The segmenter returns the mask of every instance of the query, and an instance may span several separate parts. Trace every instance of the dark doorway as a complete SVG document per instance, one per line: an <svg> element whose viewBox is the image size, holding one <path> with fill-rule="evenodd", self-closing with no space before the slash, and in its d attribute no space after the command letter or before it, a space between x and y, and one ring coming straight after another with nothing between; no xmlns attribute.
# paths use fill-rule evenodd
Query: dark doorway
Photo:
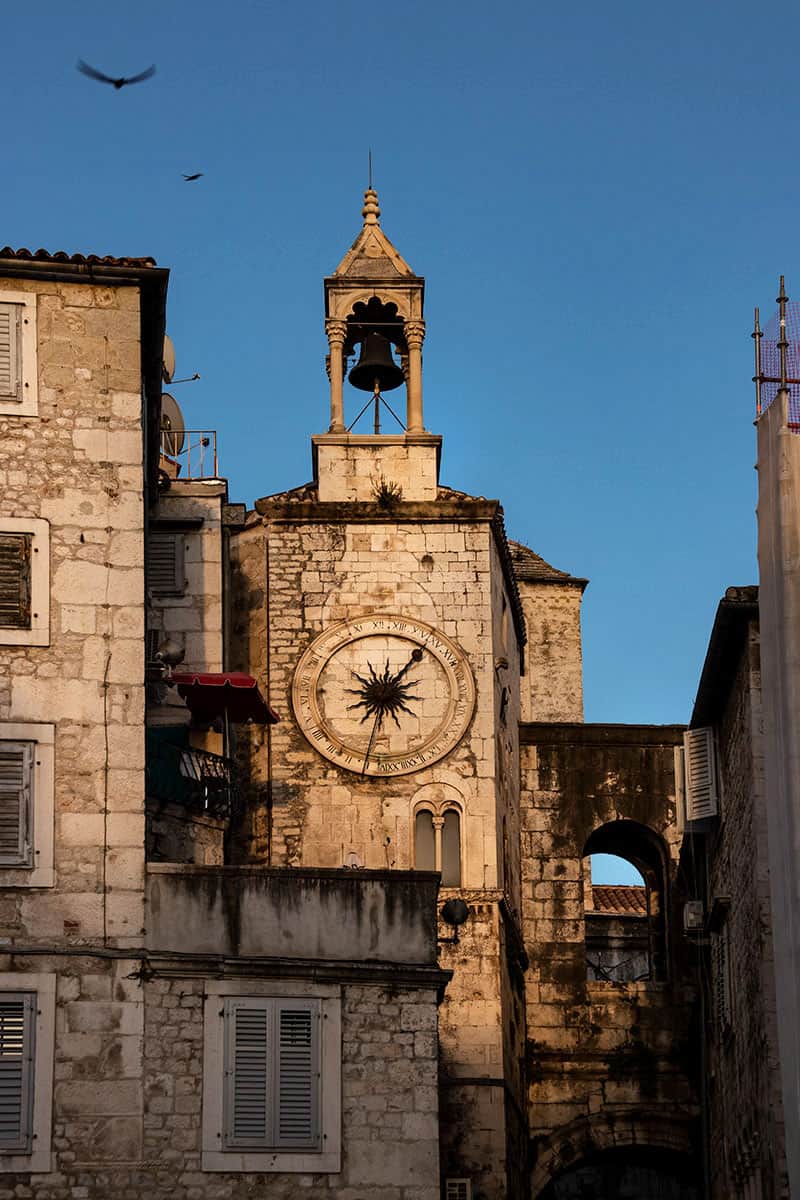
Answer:
<svg viewBox="0 0 800 1200"><path fill-rule="evenodd" d="M538 1200L699 1200L700 1193L691 1163L681 1154L648 1147L631 1147L606 1151L585 1159L558 1175L539 1195Z"/></svg>

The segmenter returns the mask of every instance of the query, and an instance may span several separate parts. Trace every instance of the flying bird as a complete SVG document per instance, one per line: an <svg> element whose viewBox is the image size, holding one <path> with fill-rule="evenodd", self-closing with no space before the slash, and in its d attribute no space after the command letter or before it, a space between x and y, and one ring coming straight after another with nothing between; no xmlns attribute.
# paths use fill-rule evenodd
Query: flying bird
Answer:
<svg viewBox="0 0 800 1200"><path fill-rule="evenodd" d="M97 70L82 60L78 60L77 69L92 79L112 85L116 90L120 90L124 86L140 82L150 78L155 74L156 68L154 64L141 73L131 77L113 78Z"/></svg>
<svg viewBox="0 0 800 1200"><path fill-rule="evenodd" d="M191 174L183 174L183 179L186 181L194 181L202 177L204 173L202 172Z"/></svg>

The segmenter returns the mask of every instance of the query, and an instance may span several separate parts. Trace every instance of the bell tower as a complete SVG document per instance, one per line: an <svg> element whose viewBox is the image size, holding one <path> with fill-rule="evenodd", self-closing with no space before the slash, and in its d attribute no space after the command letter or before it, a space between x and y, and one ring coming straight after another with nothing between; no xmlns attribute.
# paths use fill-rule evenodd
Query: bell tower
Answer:
<svg viewBox="0 0 800 1200"><path fill-rule="evenodd" d="M421 349L424 338L424 279L414 273L381 229L378 196L371 186L365 193L362 230L332 275L325 279L325 329L329 344L327 365L330 382L330 422L328 432L311 438L315 477L320 501L376 501L387 495L410 501L436 500L441 438L424 430ZM405 412L386 398L386 392L405 388ZM359 398L352 417L345 418L345 403L353 394ZM372 421L372 433L356 429ZM349 363L358 352L358 362Z"/></svg>

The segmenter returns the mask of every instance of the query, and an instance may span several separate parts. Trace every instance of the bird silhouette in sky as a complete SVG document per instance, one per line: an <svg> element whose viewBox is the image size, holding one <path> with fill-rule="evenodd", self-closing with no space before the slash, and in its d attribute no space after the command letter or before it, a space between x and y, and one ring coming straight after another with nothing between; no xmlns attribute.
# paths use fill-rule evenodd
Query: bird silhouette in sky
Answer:
<svg viewBox="0 0 800 1200"><path fill-rule="evenodd" d="M202 172L199 172L191 174L183 174L183 179L186 181L194 181L202 177L204 173Z"/></svg>
<svg viewBox="0 0 800 1200"><path fill-rule="evenodd" d="M153 64L144 71L131 77L125 77L113 78L97 70L82 60L78 60L77 69L90 78L112 85L116 90L120 90L124 86L137 83L150 78L155 74L156 68Z"/></svg>

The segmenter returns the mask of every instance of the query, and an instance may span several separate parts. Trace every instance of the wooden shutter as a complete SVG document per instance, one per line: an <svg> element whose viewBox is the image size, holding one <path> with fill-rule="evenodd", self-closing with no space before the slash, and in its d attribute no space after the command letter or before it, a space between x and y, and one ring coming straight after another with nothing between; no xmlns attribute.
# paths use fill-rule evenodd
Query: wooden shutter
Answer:
<svg viewBox="0 0 800 1200"><path fill-rule="evenodd" d="M34 993L0 993L0 1151L30 1152L32 1139L32 1106L34 1043L36 997Z"/></svg>
<svg viewBox="0 0 800 1200"><path fill-rule="evenodd" d="M19 320L20 304L0 303L0 400L21 400L21 376L19 350Z"/></svg>
<svg viewBox="0 0 800 1200"><path fill-rule="evenodd" d="M258 997L227 998L224 1009L225 1041L224 1144L227 1149L272 1150L319 1150L321 1145L319 1108L320 1090L319 1049L320 1004L318 1000L311 1000Z"/></svg>
<svg viewBox="0 0 800 1200"><path fill-rule="evenodd" d="M709 727L686 730L684 738L686 784L686 820L693 821L716 815L718 810L718 797L717 776L713 730Z"/></svg>
<svg viewBox="0 0 800 1200"><path fill-rule="evenodd" d="M319 1001L276 1001L278 1041L277 1127L275 1145L281 1149L319 1149Z"/></svg>
<svg viewBox="0 0 800 1200"><path fill-rule="evenodd" d="M226 1146L233 1148L267 1148L271 1139L272 1116L271 1073L271 1002L258 998L243 998L226 1001L225 1010L226 1027L225 1136Z"/></svg>
<svg viewBox="0 0 800 1200"><path fill-rule="evenodd" d="M149 534L147 558L148 572L148 587L154 594L181 594L185 591L184 543L182 534L154 531Z"/></svg>
<svg viewBox="0 0 800 1200"><path fill-rule="evenodd" d="M445 1200L472 1200L471 1182L469 1179L461 1178L448 1178L445 1182Z"/></svg>
<svg viewBox="0 0 800 1200"><path fill-rule="evenodd" d="M718 1032L723 1033L730 1027L732 1010L731 1003L731 971L729 937L729 928L726 922L713 937L712 946L712 973L715 1019Z"/></svg>
<svg viewBox="0 0 800 1200"><path fill-rule="evenodd" d="M32 821L32 784L34 747L32 743L0 741L0 866L30 866L32 845L31 831Z"/></svg>
<svg viewBox="0 0 800 1200"><path fill-rule="evenodd" d="M0 627L29 628L31 615L30 596L30 561L32 536L28 534L0 533Z"/></svg>

